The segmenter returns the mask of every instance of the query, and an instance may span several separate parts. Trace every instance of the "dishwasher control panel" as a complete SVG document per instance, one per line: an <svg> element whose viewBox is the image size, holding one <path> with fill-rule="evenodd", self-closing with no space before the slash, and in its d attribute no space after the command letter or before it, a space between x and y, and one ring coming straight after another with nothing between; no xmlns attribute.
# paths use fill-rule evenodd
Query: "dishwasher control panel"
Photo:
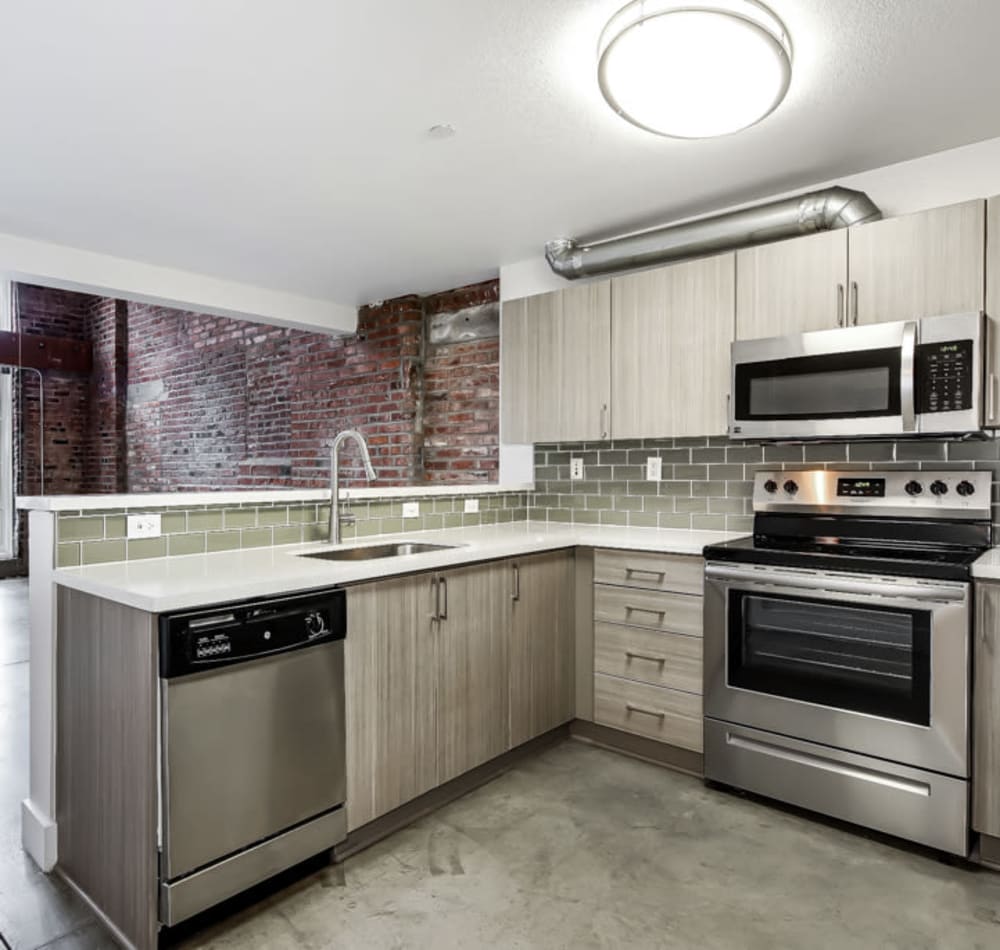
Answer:
<svg viewBox="0 0 1000 950"><path fill-rule="evenodd" d="M337 590L277 599L248 602L201 610L162 615L160 619L160 676L169 678L250 660L344 638L346 631L346 599L344 590Z"/></svg>

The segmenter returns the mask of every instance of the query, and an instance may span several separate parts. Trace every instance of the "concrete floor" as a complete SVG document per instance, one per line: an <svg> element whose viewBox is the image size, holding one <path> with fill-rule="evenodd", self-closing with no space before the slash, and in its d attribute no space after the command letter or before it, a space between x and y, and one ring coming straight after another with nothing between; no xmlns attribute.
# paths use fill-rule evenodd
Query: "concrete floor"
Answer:
<svg viewBox="0 0 1000 950"><path fill-rule="evenodd" d="M569 741L520 765L514 770L337 867L326 868L185 940L181 948L238 948L242 950L471 950L485 948L556 950L697 948L701 950L863 950L967 950L1000 948L1000 875L939 861L936 856L703 786L699 780ZM0 582L0 779L0 930L15 949L93 950L113 946L85 909L57 880L41 875L19 849L19 806L26 789L27 721L25 588L17 582Z"/></svg>

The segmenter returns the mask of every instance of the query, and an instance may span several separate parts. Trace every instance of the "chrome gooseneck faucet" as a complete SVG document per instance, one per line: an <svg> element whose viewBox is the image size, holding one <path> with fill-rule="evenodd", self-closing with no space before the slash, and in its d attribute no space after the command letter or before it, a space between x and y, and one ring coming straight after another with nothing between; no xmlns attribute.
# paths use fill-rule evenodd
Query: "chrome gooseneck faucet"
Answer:
<svg viewBox="0 0 1000 950"><path fill-rule="evenodd" d="M358 443L368 480L372 482L377 476L372 464L368 447L364 437L360 431L352 429L343 431L336 435L331 446L330 503L329 536L330 542L338 545L341 540L341 518L339 508L339 452L341 444L348 439L353 439Z"/></svg>

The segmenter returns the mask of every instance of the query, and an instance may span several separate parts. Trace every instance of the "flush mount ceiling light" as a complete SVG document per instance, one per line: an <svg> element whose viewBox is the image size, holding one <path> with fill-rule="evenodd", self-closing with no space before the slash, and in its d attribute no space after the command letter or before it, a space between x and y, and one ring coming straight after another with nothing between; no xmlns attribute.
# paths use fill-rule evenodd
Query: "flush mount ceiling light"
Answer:
<svg viewBox="0 0 1000 950"><path fill-rule="evenodd" d="M770 10L753 0L715 0L711 2L672 0L633 0L611 18L602 32L598 48L598 78L603 95L614 110L631 123L657 134L681 138L705 138L728 134L755 124L773 111L786 95L791 76L791 45L783 24Z"/></svg>

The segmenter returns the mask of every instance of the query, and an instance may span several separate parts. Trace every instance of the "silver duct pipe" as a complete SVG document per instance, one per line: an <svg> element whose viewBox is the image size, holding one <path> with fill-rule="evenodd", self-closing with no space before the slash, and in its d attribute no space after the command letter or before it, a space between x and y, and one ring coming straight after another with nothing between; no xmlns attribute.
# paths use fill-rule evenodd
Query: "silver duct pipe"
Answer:
<svg viewBox="0 0 1000 950"><path fill-rule="evenodd" d="M643 267L746 247L880 219L882 213L865 193L841 187L825 189L756 206L588 244L564 238L551 241L545 245L545 256L552 270L563 278L572 279Z"/></svg>

